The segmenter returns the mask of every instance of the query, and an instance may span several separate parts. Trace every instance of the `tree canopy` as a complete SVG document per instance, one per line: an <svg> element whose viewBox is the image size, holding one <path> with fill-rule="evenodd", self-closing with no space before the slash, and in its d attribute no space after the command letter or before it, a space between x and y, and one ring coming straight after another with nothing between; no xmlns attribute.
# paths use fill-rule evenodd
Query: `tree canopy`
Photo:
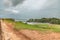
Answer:
<svg viewBox="0 0 60 40"><path fill-rule="evenodd" d="M47 23L56 24L60 24L60 19L56 18L42 18L40 19L30 19L26 22L36 22Z"/></svg>

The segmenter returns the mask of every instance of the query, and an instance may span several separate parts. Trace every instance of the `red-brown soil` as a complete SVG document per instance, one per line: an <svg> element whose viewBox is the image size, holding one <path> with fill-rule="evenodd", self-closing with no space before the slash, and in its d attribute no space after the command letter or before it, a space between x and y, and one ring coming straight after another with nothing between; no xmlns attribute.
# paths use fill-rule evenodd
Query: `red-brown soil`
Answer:
<svg viewBox="0 0 60 40"><path fill-rule="evenodd" d="M48 32L43 32L32 30L21 30L19 31L28 37L32 40L60 40L60 33L53 32L47 31Z"/></svg>

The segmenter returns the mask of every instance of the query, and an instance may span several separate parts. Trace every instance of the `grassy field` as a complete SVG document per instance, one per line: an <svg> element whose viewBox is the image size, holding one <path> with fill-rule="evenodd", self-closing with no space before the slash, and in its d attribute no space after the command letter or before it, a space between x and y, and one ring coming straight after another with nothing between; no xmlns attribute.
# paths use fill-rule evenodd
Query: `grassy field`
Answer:
<svg viewBox="0 0 60 40"><path fill-rule="evenodd" d="M33 25L26 24L21 22L17 22L10 20L3 20L6 22L13 23L14 24L14 28L20 30L20 29L24 29L37 30L45 31L49 30L57 32L60 32L60 25L54 24L48 24L44 23Z"/></svg>
<svg viewBox="0 0 60 40"><path fill-rule="evenodd" d="M49 30L57 32L60 32L60 25L54 24L44 24L46 23L41 24L31 25L25 24L21 22L15 22L15 29L21 30L19 29L24 29L37 30L45 31Z"/></svg>

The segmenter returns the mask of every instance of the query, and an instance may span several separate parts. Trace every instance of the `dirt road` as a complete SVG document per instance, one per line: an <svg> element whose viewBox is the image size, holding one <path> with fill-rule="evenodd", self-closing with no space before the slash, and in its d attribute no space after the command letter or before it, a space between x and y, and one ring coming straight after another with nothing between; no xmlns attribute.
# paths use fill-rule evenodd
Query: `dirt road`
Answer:
<svg viewBox="0 0 60 40"><path fill-rule="evenodd" d="M2 38L1 40L30 40L30 39L25 37L25 36L21 34L19 35L15 33L16 31L15 32L13 28L8 22L8 24L4 22L1 20L1 28L2 34L1 32Z"/></svg>

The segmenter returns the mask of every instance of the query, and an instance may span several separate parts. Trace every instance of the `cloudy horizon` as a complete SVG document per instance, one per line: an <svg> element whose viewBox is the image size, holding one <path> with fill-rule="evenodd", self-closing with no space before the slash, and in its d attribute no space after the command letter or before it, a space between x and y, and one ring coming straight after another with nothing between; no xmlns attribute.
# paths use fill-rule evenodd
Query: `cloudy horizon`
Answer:
<svg viewBox="0 0 60 40"><path fill-rule="evenodd" d="M36 18L49 17L53 17L60 18L60 13L59 15L60 11L60 6L59 8L60 4L59 6L60 1L58 0L0 0L0 9L4 10L2 11L0 11L0 17L9 17L17 19L31 18ZM4 11L4 12L3 13L3 11Z"/></svg>

